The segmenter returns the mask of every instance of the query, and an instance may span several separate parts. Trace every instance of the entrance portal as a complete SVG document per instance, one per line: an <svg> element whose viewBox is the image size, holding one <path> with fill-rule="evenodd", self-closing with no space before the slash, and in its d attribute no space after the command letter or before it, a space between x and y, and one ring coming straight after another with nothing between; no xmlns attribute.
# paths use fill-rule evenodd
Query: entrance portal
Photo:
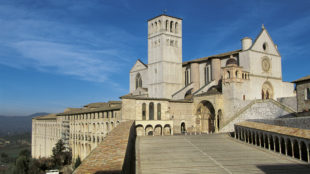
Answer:
<svg viewBox="0 0 310 174"><path fill-rule="evenodd" d="M197 116L197 120L200 120L195 123L197 124L196 127L199 128L200 128L200 132L205 133L213 133L215 130L215 111L213 105L208 101L203 101L198 105L196 114ZM197 131L199 131L198 129Z"/></svg>
<svg viewBox="0 0 310 174"><path fill-rule="evenodd" d="M185 124L184 121L181 125L181 134L185 134L186 132Z"/></svg>

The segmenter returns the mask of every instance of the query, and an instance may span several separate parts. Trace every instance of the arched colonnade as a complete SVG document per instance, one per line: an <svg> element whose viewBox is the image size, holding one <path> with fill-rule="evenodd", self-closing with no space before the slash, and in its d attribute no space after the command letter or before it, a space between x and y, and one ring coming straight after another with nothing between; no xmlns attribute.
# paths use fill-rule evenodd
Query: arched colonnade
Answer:
<svg viewBox="0 0 310 174"><path fill-rule="evenodd" d="M236 139L246 142L246 143L261 147L284 155L293 157L306 162L310 163L310 155L309 157L310 149L310 140L302 138L279 134L274 132L269 132L261 130L254 129L237 125L235 125L235 135L234 135Z"/></svg>
<svg viewBox="0 0 310 174"><path fill-rule="evenodd" d="M171 121L136 121L136 130L137 136L164 136L173 135L173 122Z"/></svg>

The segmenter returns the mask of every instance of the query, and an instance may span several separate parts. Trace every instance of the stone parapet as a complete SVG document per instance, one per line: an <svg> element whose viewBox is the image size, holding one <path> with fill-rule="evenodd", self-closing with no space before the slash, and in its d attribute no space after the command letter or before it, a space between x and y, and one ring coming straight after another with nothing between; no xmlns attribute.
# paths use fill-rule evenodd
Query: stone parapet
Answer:
<svg viewBox="0 0 310 174"><path fill-rule="evenodd" d="M97 173L95 174L104 173L135 173L135 137L136 133L135 132L134 121L125 121L127 122L122 122L114 129L110 133L104 140L101 144L100 144L84 159L82 163L73 173L76 174L90 174Z"/></svg>

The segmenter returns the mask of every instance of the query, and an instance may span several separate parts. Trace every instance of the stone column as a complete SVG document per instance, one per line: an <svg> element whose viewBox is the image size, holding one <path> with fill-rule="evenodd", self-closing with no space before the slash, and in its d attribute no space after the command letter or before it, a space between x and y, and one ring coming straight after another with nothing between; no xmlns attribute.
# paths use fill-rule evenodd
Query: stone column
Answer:
<svg viewBox="0 0 310 174"><path fill-rule="evenodd" d="M300 142L298 142L299 152L299 159L302 160L301 146Z"/></svg>
<svg viewBox="0 0 310 174"><path fill-rule="evenodd" d="M273 138L274 142L273 140L274 148L274 152L276 152L276 140L277 139Z"/></svg>
<svg viewBox="0 0 310 174"><path fill-rule="evenodd" d="M219 58L215 58L211 59L211 70L212 68L211 74L212 80L216 80L216 81L220 80L221 76L220 71L221 73L221 62Z"/></svg>
<svg viewBox="0 0 310 174"><path fill-rule="evenodd" d="M193 84L193 92L199 89L200 85L200 77L199 68L199 64L197 63L191 63L191 69L190 67L191 73L190 72L191 76L191 81Z"/></svg>
<svg viewBox="0 0 310 174"><path fill-rule="evenodd" d="M288 153L287 144L286 140L284 140L285 148L285 154L287 157Z"/></svg>
<svg viewBox="0 0 310 174"><path fill-rule="evenodd" d="M282 150L281 137L279 139L279 153L283 154L282 153Z"/></svg>
<svg viewBox="0 0 310 174"><path fill-rule="evenodd" d="M292 153L292 157L295 157L294 148L294 144L291 140L291 145Z"/></svg>
<svg viewBox="0 0 310 174"><path fill-rule="evenodd" d="M310 163L310 159L308 158L310 158L309 149L309 145L307 145L307 162Z"/></svg>

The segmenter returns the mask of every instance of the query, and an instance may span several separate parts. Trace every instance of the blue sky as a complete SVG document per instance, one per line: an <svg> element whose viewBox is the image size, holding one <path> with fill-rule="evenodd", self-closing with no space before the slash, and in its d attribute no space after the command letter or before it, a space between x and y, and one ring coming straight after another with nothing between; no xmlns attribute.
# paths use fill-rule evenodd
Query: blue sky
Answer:
<svg viewBox="0 0 310 174"><path fill-rule="evenodd" d="M37 112L61 112L67 107L80 107L88 103L115 100L120 96L128 93L129 71L138 57L147 64L147 20L160 14L166 9L168 15L183 18L183 61L242 48L240 39L246 36L256 39L263 23L274 41L278 46L282 59L283 81L291 81L310 74L310 51L310 1L306 0L261 0L251 1L221 0L217 1L205 0L146 0L65 0L0 0L0 115L25 115Z"/></svg>

